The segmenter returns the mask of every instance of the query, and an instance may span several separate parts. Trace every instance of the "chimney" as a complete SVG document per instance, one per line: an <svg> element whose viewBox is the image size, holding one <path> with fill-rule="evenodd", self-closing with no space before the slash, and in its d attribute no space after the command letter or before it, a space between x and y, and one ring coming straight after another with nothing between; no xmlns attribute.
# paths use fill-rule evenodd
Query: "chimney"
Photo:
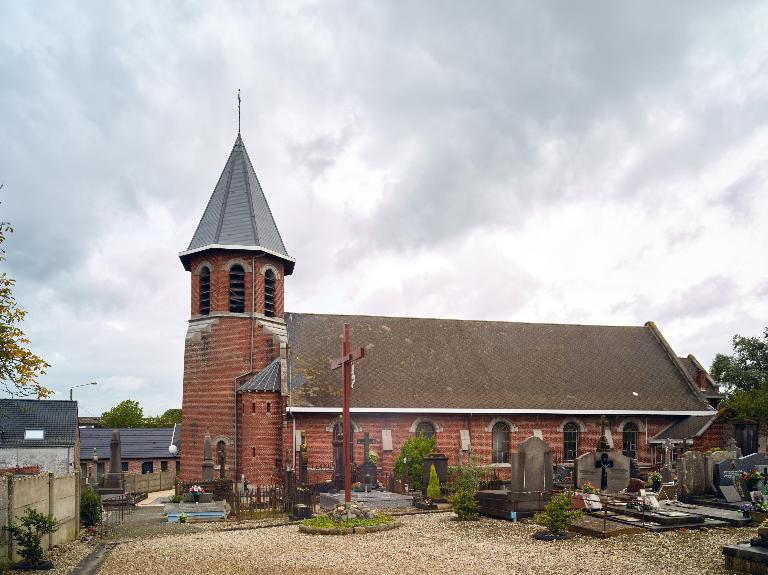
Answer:
<svg viewBox="0 0 768 575"><path fill-rule="evenodd" d="M704 391L708 390L707 383L707 372L703 369L699 368L697 374L696 380L698 386L700 390Z"/></svg>

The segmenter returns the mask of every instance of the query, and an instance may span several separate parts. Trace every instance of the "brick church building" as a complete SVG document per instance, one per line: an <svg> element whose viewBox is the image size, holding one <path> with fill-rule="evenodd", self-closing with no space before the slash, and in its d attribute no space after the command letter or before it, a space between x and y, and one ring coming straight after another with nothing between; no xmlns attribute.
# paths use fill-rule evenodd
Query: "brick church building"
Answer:
<svg viewBox="0 0 768 575"><path fill-rule="evenodd" d="M549 442L556 462L567 462L595 447L600 431L600 416L608 416L608 441L642 464L654 464L660 456L656 447L666 439L704 449L723 445L724 422L714 407L720 397L716 385L693 356L678 357L652 321L640 326L573 325L294 313L284 311L284 289L296 262L288 253L239 133L188 248L179 257L190 275L191 309L185 344L181 476L189 481L200 478L204 435L208 429L213 440L216 475L263 484L280 478L285 467L295 465L297 448L305 440L310 468L329 468L334 458L332 439L339 433L338 416L341 410L341 373L330 369L331 360L340 355L343 322L350 323L353 346L367 346L366 358L356 363L351 409L355 441L368 431L383 474L391 471L401 444L416 433L432 435L452 464L472 454L473 461L496 466L503 476L512 449L532 434ZM362 447L355 442L354 462L362 460Z"/></svg>

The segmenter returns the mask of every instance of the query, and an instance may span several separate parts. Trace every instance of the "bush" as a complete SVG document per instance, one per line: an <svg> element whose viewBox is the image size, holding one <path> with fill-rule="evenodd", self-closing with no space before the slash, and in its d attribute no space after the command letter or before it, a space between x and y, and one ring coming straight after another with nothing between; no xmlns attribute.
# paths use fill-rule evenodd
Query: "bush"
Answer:
<svg viewBox="0 0 768 575"><path fill-rule="evenodd" d="M409 490L419 490L424 488L423 479L424 473L423 460L426 455L435 448L435 437L428 438L420 434L408 439L401 447L400 452L395 461L395 476L402 479L403 469L403 458L408 458L408 466Z"/></svg>
<svg viewBox="0 0 768 575"><path fill-rule="evenodd" d="M347 528L376 526L389 523L394 520L390 515L383 513L378 513L375 518L360 518L343 520L332 518L326 515L309 518L302 521L304 525L317 528L337 528L341 530Z"/></svg>
<svg viewBox="0 0 768 575"><path fill-rule="evenodd" d="M43 550L41 545L42 535L53 533L58 529L59 525L57 520L51 515L44 515L32 508L27 508L23 516L20 521L20 525L12 524L4 529L9 531L20 547L19 554L28 562L32 564L39 563L43 556Z"/></svg>
<svg viewBox="0 0 768 575"><path fill-rule="evenodd" d="M97 524L101 520L102 514L102 505L99 497L89 485L81 494L80 505L80 513L81 523L86 527L90 527Z"/></svg>
<svg viewBox="0 0 768 575"><path fill-rule="evenodd" d="M449 484L453 492L464 491L476 492L479 489L481 481L487 476L488 472L487 468L472 464L453 466L449 468Z"/></svg>
<svg viewBox="0 0 768 575"><path fill-rule="evenodd" d="M545 507L543 512L536 514L535 519L536 523L546 527L554 534L557 535L564 531L582 515L581 510L572 510L572 494L569 490L563 493L552 497Z"/></svg>
<svg viewBox="0 0 768 575"><path fill-rule="evenodd" d="M476 491L462 490L458 490L451 496L450 501L459 520L472 520L478 518L478 505L475 496Z"/></svg>
<svg viewBox="0 0 768 575"><path fill-rule="evenodd" d="M441 498L441 491L440 484L435 467L434 465L430 465L430 473L429 482L427 488L427 497L433 500Z"/></svg>
<svg viewBox="0 0 768 575"><path fill-rule="evenodd" d="M181 503L182 499L182 496L180 495L174 495L169 498L169 503Z"/></svg>

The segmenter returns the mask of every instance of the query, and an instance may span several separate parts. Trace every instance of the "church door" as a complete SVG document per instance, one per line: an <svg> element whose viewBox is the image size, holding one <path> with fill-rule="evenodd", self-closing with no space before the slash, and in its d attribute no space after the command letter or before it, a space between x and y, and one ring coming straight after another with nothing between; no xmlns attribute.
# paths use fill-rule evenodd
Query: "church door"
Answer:
<svg viewBox="0 0 768 575"><path fill-rule="evenodd" d="M749 455L757 452L758 448L757 425L755 424L737 424L734 426L735 438L737 445L741 450L743 456Z"/></svg>

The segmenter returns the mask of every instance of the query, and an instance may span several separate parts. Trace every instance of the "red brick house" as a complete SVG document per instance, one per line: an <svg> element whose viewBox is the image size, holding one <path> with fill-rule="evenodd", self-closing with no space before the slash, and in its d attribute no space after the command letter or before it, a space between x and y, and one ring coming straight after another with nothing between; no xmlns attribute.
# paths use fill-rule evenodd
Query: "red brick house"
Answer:
<svg viewBox="0 0 768 575"><path fill-rule="evenodd" d="M302 436L306 441L310 468L327 466L333 459L333 440L341 407L340 372L330 370L331 359L340 355L342 323L351 324L353 346L367 346L367 356L356 364L352 411L355 439L369 432L383 472L389 472L402 442L417 432L435 435L438 447L454 462L467 457L505 470L509 452L530 435L539 435L551 445L556 461L565 462L594 447L600 434L600 415L609 416L608 439L644 464L654 462L658 435L678 429L682 421L704 421L716 415L717 387L693 357L678 358L652 321L642 326L569 325L290 313L283 310L285 278L293 273L295 261L287 252L239 133L236 141L189 247L179 255L185 269L191 273L191 314L185 345L181 477L192 480L200 476L204 435L207 428L213 437L217 475L263 483L279 477L286 465L294 465ZM362 446L355 445L354 460L362 460Z"/></svg>

